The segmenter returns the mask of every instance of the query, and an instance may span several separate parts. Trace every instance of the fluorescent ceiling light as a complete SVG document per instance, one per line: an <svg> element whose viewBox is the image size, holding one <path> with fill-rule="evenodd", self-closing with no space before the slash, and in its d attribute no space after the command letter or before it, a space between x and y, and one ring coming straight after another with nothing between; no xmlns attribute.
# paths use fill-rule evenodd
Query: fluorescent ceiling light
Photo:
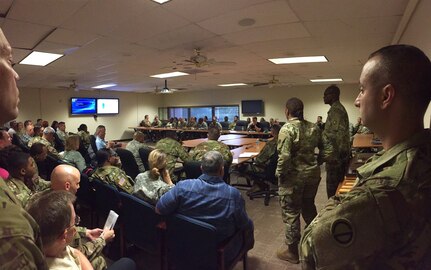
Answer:
<svg viewBox="0 0 431 270"><path fill-rule="evenodd" d="M315 83L322 82L339 82L343 81L342 78L330 78L326 79L310 79L310 81Z"/></svg>
<svg viewBox="0 0 431 270"><path fill-rule="evenodd" d="M327 58L324 56L308 56L304 57L293 57L283 58L279 58L267 59L270 61L274 63L275 64L287 64L306 63L326 62L328 62Z"/></svg>
<svg viewBox="0 0 431 270"><path fill-rule="evenodd" d="M63 56L63 54L57 54L34 51L33 51L25 58L18 64L21 64L28 65L45 66Z"/></svg>
<svg viewBox="0 0 431 270"><path fill-rule="evenodd" d="M225 87L240 86L244 86L248 84L242 83L233 83L231 84L219 84L218 86Z"/></svg>
<svg viewBox="0 0 431 270"><path fill-rule="evenodd" d="M172 0L151 0L160 4L163 4Z"/></svg>
<svg viewBox="0 0 431 270"><path fill-rule="evenodd" d="M112 84L104 84L92 87L94 89L100 89L112 87L118 85L116 84L110 83Z"/></svg>
<svg viewBox="0 0 431 270"><path fill-rule="evenodd" d="M170 73L164 73L160 74L152 75L149 77L160 78L167 78L181 76L189 75L188 73L180 72L172 72Z"/></svg>

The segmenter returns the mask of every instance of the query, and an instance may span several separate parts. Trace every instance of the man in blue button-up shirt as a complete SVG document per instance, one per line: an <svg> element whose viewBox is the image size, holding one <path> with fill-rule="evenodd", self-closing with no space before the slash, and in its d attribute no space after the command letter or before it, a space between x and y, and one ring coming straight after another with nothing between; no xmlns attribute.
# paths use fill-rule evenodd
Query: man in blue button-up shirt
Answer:
<svg viewBox="0 0 431 270"><path fill-rule="evenodd" d="M223 180L224 170L224 163L222 155L216 151L209 151L203 156L201 168L203 173L198 179L183 180L177 183L176 186L162 196L156 206L156 212L163 215L167 215L175 212L210 224L216 227L217 231L217 238L219 242L234 234L237 229L248 228L251 232L253 229L253 223L248 217L244 205L244 200L241 196L240 192L235 188L226 184ZM249 239L253 243L254 239Z"/></svg>

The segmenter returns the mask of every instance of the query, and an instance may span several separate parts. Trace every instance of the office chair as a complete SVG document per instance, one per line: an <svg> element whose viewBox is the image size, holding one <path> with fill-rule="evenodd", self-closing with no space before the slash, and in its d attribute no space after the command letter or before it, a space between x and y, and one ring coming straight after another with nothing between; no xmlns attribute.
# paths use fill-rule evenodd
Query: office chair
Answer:
<svg viewBox="0 0 431 270"><path fill-rule="evenodd" d="M155 149L152 149L148 147L143 147L138 150L139 152L140 157L144 166L146 171L149 170L150 170L150 168L148 160L149 154Z"/></svg>
<svg viewBox="0 0 431 270"><path fill-rule="evenodd" d="M264 205L268 207L271 196L278 196L278 189L271 189L271 185L278 185L278 179L275 175L276 169L277 167L278 155L277 151L271 156L269 164L266 168L265 173L254 173L253 175L254 181L260 181L266 185L265 190L255 192L248 194L250 200L257 198L264 197Z"/></svg>
<svg viewBox="0 0 431 270"><path fill-rule="evenodd" d="M61 152L65 150L65 147L63 142L59 137L57 134L58 133L53 133L54 139L55 149L59 152Z"/></svg>
<svg viewBox="0 0 431 270"><path fill-rule="evenodd" d="M118 148L117 147L116 152L120 158L122 163L122 168L126 173L129 176L133 179L135 179L138 174L140 173L139 168L134 157L133 153L126 149Z"/></svg>

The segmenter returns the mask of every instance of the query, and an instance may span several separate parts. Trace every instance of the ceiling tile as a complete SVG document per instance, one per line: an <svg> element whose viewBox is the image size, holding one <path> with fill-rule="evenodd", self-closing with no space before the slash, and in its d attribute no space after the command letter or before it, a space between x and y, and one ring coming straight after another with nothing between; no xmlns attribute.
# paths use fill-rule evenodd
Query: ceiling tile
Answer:
<svg viewBox="0 0 431 270"><path fill-rule="evenodd" d="M31 49L35 46L47 36L53 29L52 27L33 24L22 22L6 19L2 27L2 29L7 37L12 47L19 48Z"/></svg>

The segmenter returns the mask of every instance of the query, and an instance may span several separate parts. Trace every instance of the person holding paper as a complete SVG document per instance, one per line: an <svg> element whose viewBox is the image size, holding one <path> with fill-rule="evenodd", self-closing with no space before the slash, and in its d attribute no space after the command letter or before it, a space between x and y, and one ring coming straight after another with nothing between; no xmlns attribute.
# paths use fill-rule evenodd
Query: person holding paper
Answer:
<svg viewBox="0 0 431 270"><path fill-rule="evenodd" d="M70 244L70 246L79 250L86 256L96 270L106 269L107 265L102 253L102 251L106 244L114 238L114 230L110 229L108 230L104 230L97 228L90 230L84 227L76 226L76 231ZM79 189L80 177L80 173L78 169L70 165L63 164L55 167L51 175L51 190L65 190L75 195Z"/></svg>

